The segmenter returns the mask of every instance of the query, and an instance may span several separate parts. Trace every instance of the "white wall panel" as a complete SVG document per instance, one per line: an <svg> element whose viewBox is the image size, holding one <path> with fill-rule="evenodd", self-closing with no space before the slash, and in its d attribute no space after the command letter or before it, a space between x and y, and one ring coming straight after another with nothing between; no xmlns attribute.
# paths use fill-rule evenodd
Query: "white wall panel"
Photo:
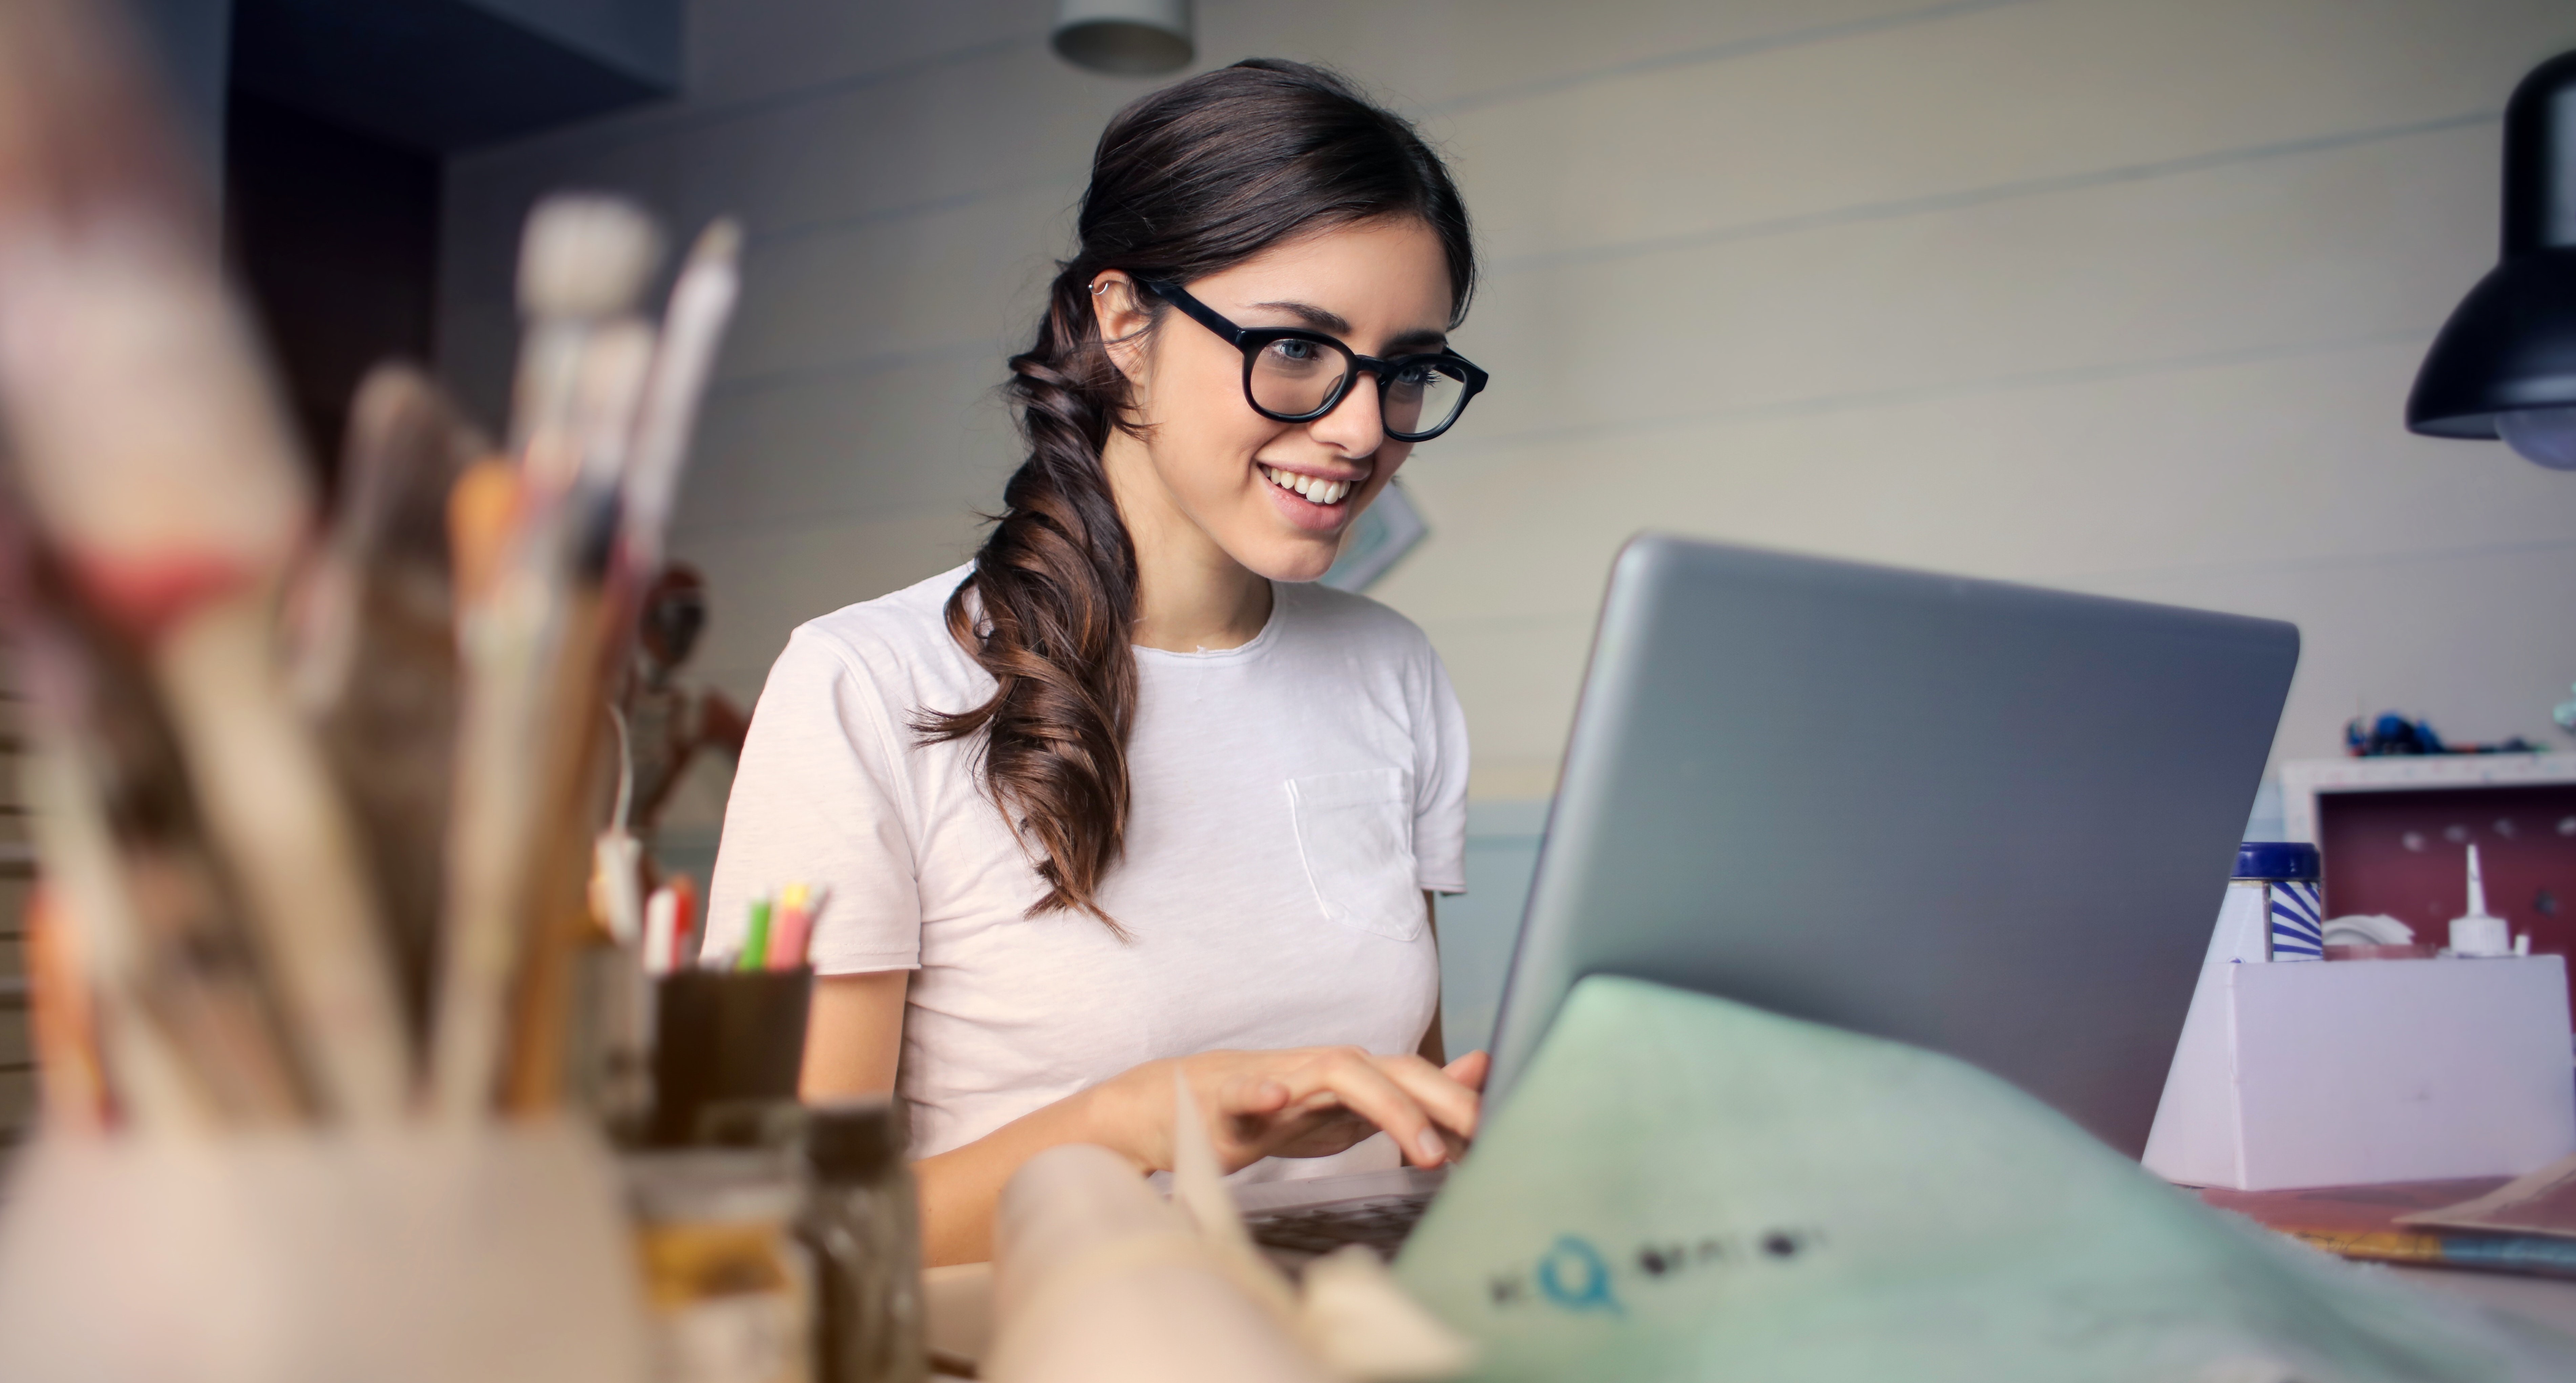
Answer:
<svg viewBox="0 0 2576 1383"><path fill-rule="evenodd" d="M1016 440L993 397L994 384L986 373L1000 346L978 340L942 355L882 370L830 371L821 380L768 387L726 386L711 399L701 424L699 451L711 464L694 469L685 483L677 529L684 542L835 525L894 515L941 517L948 521L977 506L992 508L1015 461Z"/></svg>
<svg viewBox="0 0 2576 1383"><path fill-rule="evenodd" d="M934 517L871 520L739 534L691 542L684 553L708 576L710 620L698 669L746 700L757 693L772 661L797 622L851 602L904 587L965 560L973 550L971 527L945 513Z"/></svg>
<svg viewBox="0 0 2576 1383"><path fill-rule="evenodd" d="M1467 159L1467 179L1492 252L1502 262L1981 191L2010 191L2035 180L2075 178L2496 111L2528 60L2534 20L2566 21L2560 5L2480 6L2520 10L2430 41L2436 7L2332 3L2248 5L2227 0L2092 0L1995 8L1727 62L1656 68L1443 118Z"/></svg>

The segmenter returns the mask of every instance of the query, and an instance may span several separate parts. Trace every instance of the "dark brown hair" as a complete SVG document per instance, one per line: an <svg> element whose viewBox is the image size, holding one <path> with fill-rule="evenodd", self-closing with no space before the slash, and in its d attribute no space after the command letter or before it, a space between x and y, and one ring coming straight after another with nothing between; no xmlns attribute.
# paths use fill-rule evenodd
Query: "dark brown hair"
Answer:
<svg viewBox="0 0 2576 1383"><path fill-rule="evenodd" d="M1137 677L1131 642L1137 599L1137 560L1101 465L1111 428L1129 428L1127 384L1101 342L1088 289L1102 270L1185 284L1232 267L1290 239L1338 226L1407 217L1426 222L1443 242L1453 293L1452 326L1464 315L1475 275L1465 208L1443 163L1404 119L1370 102L1335 74L1302 64L1257 58L1186 80L1137 100L1113 119L1097 144L1074 256L1060 263L1032 347L1012 360L1007 390L1030 451L1003 491L1005 507L945 610L951 632L999 684L987 703L962 712L921 711L914 728L930 742L982 735L979 766L988 791L1018 829L1050 891L1030 910L1080 909L1117 928L1097 901L1105 875L1120 857L1130 792L1125 750L1135 714ZM1140 297L1159 322L1163 306Z"/></svg>

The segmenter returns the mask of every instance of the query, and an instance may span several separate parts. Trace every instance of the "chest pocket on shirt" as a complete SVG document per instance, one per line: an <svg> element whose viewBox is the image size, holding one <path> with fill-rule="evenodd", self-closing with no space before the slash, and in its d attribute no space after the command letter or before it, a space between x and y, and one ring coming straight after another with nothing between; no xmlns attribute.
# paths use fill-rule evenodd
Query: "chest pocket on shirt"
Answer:
<svg viewBox="0 0 2576 1383"><path fill-rule="evenodd" d="M1424 931L1425 919L1412 843L1413 805L1409 772L1393 767L1291 779L1287 784L1301 858L1324 916L1337 924L1400 941L1412 941Z"/></svg>

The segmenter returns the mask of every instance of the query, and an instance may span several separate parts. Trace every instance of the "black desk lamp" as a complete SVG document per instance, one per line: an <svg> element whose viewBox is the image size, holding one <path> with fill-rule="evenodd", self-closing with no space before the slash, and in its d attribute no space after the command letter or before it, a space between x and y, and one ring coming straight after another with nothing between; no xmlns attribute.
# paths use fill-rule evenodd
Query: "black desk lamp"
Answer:
<svg viewBox="0 0 2576 1383"><path fill-rule="evenodd" d="M2576 470L2576 51L2541 63L2519 83L2506 108L2501 262L2470 292L2445 324L2423 362L2406 407L2409 430L2425 435L2469 439L2501 438L2526 459L2553 469Z"/></svg>

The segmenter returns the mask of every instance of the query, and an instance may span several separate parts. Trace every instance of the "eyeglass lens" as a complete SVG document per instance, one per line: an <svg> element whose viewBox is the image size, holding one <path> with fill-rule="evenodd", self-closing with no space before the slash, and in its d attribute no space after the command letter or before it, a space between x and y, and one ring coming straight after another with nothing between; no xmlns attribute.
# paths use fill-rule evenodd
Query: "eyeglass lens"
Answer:
<svg viewBox="0 0 2576 1383"><path fill-rule="evenodd" d="M1253 357L1249 378L1253 402L1266 412L1294 418L1316 413L1339 388L1353 365L1343 353L1312 341L1288 338L1263 345ZM1382 420L1387 432L1418 435L1446 424L1463 405L1467 392L1464 372L1455 366L1427 359L1414 359L1392 373L1381 387Z"/></svg>
<svg viewBox="0 0 2576 1383"><path fill-rule="evenodd" d="M1269 412L1299 417L1316 411L1338 390L1352 366L1348 356L1313 341L1291 338L1274 341L1261 347L1253 359L1250 375L1251 394L1257 406Z"/></svg>

